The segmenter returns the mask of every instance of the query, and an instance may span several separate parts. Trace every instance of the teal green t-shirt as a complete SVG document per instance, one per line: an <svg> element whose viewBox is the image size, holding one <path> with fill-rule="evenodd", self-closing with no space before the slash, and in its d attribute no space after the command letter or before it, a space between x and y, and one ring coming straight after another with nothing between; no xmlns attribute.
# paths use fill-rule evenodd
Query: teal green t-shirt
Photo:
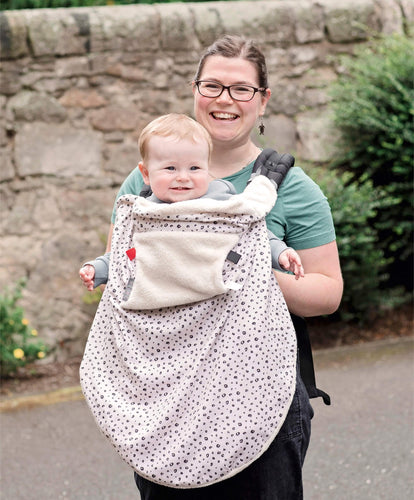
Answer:
<svg viewBox="0 0 414 500"><path fill-rule="evenodd" d="M278 191L278 195L276 203L266 218L267 227L277 237L285 241L287 245L297 250L312 248L326 244L335 240L335 232L329 203L317 184L299 167L291 168ZM117 200L121 195L128 194L139 195L144 184L140 171L136 167L124 181L117 195ZM251 175L254 161L243 169L234 174L223 179L231 182L239 194L244 190ZM116 201L111 218L115 223L116 211Z"/></svg>

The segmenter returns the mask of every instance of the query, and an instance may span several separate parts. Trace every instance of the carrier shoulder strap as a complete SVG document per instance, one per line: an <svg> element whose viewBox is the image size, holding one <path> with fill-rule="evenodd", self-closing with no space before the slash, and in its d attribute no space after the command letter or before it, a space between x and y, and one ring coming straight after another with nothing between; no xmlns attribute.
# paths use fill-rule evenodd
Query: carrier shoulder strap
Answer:
<svg viewBox="0 0 414 500"><path fill-rule="evenodd" d="M150 186L145 184L144 184L139 195L140 196L146 198L147 198L152 195L152 190Z"/></svg>
<svg viewBox="0 0 414 500"><path fill-rule="evenodd" d="M308 329L304 318L291 314L292 321L295 329L297 340L299 354L300 372L302 380L308 393L309 398L314 398L321 397L326 405L331 405L331 400L329 395L316 387L316 383L313 360L312 351Z"/></svg>
<svg viewBox="0 0 414 500"><path fill-rule="evenodd" d="M293 167L296 159L288 153L280 154L275 150L270 148L266 148L260 153L255 162L252 171L252 176L250 180L257 175L264 175L273 181L276 185L276 189L278 189L286 176L291 167Z"/></svg>
<svg viewBox="0 0 414 500"><path fill-rule="evenodd" d="M331 400L329 395L316 387L313 358L311 344L306 322L304 318L291 314L297 338L299 355L300 371L301 377L307 390L309 398L313 398L322 397L325 404L330 406ZM256 160L252 172L252 177L256 175L265 175L276 183L276 188L280 187L289 170L295 164L295 158L289 154L280 154L276 151L270 148L266 148L260 154Z"/></svg>

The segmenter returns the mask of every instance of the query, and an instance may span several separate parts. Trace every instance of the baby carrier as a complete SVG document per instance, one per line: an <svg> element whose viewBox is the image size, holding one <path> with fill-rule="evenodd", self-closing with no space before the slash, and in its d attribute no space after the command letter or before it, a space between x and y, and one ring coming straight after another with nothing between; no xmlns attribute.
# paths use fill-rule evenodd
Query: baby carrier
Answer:
<svg viewBox="0 0 414 500"><path fill-rule="evenodd" d="M126 195L119 199L111 248L112 252L107 285L99 305L88 339L80 371L84 395L99 427L127 463L140 475L154 482L177 488L191 488L209 485L235 475L259 457L273 441L284 421L295 391L297 342L293 323L271 266L270 248L264 218L276 201L275 184L263 175L256 175L243 193L222 201L203 199L167 204L155 204L142 197ZM257 172L265 173L266 167L258 165Z"/></svg>

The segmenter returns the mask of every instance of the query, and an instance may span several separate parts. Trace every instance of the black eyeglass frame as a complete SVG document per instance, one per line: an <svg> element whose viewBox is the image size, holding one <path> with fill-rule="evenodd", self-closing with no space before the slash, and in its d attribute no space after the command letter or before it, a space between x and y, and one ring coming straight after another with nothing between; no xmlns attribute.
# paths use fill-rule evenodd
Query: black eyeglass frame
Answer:
<svg viewBox="0 0 414 500"><path fill-rule="evenodd" d="M231 99L241 102L248 102L252 100L255 96L257 92L263 92L267 89L262 87L258 88L250 85L240 84L234 84L227 86L215 81L203 80L196 80L194 82L200 95L204 96L202 97L212 98L212 99L220 97L225 90L227 90ZM239 99L234 97L231 93L231 87L239 87L241 86L246 87L253 90L253 95L249 99L245 100ZM201 92L199 87L200 83L211 83L221 87L221 91L217 95L213 96L209 96L205 95Z"/></svg>

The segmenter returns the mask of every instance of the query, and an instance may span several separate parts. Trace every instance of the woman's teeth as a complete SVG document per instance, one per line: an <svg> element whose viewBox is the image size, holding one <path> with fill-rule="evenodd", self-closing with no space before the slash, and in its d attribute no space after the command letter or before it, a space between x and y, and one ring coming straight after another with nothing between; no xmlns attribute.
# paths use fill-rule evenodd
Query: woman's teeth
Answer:
<svg viewBox="0 0 414 500"><path fill-rule="evenodd" d="M217 112L213 112L212 115L215 119L228 120L232 120L237 118L237 115L232 113Z"/></svg>

